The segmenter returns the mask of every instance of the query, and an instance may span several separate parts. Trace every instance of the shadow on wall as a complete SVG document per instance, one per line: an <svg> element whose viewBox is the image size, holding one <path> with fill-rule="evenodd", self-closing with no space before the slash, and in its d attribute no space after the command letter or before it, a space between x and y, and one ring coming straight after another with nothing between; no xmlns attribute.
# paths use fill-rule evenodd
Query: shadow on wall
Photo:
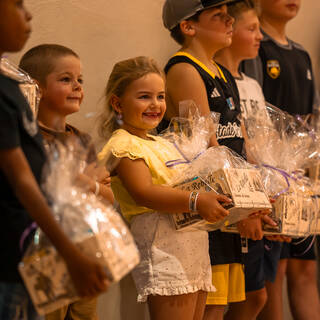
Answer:
<svg viewBox="0 0 320 320"><path fill-rule="evenodd" d="M147 308L147 304L138 304L136 301L137 294L133 280L130 274L118 283L111 286L107 292L99 297L98 311L99 319L102 320L149 320L149 317Z"/></svg>

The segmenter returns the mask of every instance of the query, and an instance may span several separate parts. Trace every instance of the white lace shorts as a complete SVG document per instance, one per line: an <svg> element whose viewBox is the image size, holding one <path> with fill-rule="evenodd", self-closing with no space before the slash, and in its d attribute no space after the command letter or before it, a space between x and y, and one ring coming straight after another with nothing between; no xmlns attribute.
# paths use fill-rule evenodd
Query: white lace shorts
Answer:
<svg viewBox="0 0 320 320"><path fill-rule="evenodd" d="M168 296L192 293L200 290L210 292L214 292L215 288L212 284L212 277L208 243L208 233L205 231L176 231L168 214L154 212L142 214L133 218L131 225L131 230L140 251L141 258L141 262L132 272L137 289L138 295L138 302L146 302L148 295L161 295Z"/></svg>

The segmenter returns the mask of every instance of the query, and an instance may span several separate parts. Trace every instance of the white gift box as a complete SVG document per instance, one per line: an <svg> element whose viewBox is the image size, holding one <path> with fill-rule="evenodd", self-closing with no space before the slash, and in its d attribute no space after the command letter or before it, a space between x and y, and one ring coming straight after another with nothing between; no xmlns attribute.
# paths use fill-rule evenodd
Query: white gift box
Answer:
<svg viewBox="0 0 320 320"><path fill-rule="evenodd" d="M175 214L171 215L174 225L177 230L184 230L194 228L208 230L216 230L225 225L232 224L247 217L251 214L260 210L268 209L272 208L265 191L262 183L260 173L254 169L241 169L230 168L226 169L220 169L204 178L197 177L190 181L185 182L175 186L180 189L190 191L208 192L214 190L218 193L225 195L232 199L232 203L223 206L231 213L222 220L215 223L210 223L206 221L197 213L189 213Z"/></svg>
<svg viewBox="0 0 320 320"><path fill-rule="evenodd" d="M319 233L319 224L320 218L319 211L315 210L315 201L320 202L318 198L313 198L307 195L291 192L283 194L273 203L273 209L270 216L277 224L277 226L271 226L267 224L263 224L263 230L265 235L283 235L293 237L303 237L312 234ZM236 225L231 225L220 228L222 231L227 232L238 233Z"/></svg>
<svg viewBox="0 0 320 320"><path fill-rule="evenodd" d="M73 302L79 299L77 295L64 261L54 248L51 246L36 252L32 255L24 258L19 266L19 271L22 277L37 311L41 315L46 314ZM133 241L122 241L120 233L119 238L117 251L122 254L115 254L114 246L110 245L110 237L107 232L103 234L97 234L89 236L77 244L81 251L89 257L96 260L102 264L109 279L114 282L119 280L134 268L139 263L139 255L136 247ZM114 228L112 231L117 232ZM111 241L114 241L114 237Z"/></svg>

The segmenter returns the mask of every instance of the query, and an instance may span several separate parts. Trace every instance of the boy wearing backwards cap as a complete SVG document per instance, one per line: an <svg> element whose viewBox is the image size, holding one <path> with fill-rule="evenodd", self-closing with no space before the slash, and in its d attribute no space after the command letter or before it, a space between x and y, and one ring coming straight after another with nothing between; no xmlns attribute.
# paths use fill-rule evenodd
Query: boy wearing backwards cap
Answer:
<svg viewBox="0 0 320 320"><path fill-rule="evenodd" d="M228 15L226 3L238 2L233 0L226 1L212 0L207 1L193 0L167 0L164 5L163 12L163 21L166 28L170 30L172 36L182 47L168 62L165 68L167 76L167 111L166 116L167 120L179 114L179 102L185 100L193 100L197 105L201 114L206 115L213 111L221 113L220 122L216 134L211 137L210 146L221 144L228 146L240 155L242 154L244 141L241 126L237 116L241 113L239 95L236 84L229 71L211 59L217 51L230 45L232 40L232 26L234 19ZM209 233L210 254L213 276L213 283L218 291L214 293L209 293L207 301L207 308L205 319L222 319L225 307L229 302L238 302L245 299L244 280L242 261L240 236L217 231Z"/></svg>

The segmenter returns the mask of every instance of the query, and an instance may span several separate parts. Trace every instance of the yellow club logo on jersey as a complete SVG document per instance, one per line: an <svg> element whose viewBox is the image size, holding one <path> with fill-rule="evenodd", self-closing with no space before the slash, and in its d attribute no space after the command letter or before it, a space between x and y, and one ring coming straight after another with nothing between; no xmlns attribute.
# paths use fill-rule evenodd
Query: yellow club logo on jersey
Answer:
<svg viewBox="0 0 320 320"><path fill-rule="evenodd" d="M280 65L278 60L268 60L267 63L267 72L269 76L273 79L277 79L279 77L281 69L280 70Z"/></svg>

